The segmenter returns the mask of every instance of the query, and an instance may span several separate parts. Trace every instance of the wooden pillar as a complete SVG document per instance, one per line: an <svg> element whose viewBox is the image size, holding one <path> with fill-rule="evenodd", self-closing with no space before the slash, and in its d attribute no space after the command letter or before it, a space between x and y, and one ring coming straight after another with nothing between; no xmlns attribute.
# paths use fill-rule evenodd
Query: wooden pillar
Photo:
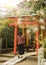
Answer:
<svg viewBox="0 0 46 65"><path fill-rule="evenodd" d="M22 31L22 35L24 36L25 35L24 32L24 26L23 24Z"/></svg>
<svg viewBox="0 0 46 65"><path fill-rule="evenodd" d="M39 39L38 41L39 35L39 31L37 29L36 34L36 51L37 55L38 55L39 43Z"/></svg>
<svg viewBox="0 0 46 65"><path fill-rule="evenodd" d="M14 54L16 54L16 50L17 40L17 26L15 26L14 33Z"/></svg>
<svg viewBox="0 0 46 65"><path fill-rule="evenodd" d="M26 33L26 46L28 46L28 33Z"/></svg>

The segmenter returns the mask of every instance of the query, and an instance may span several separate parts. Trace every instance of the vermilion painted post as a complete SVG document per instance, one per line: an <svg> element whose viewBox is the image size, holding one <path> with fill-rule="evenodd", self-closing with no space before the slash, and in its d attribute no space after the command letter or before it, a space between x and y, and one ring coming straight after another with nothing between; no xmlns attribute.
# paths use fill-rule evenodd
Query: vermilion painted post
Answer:
<svg viewBox="0 0 46 65"><path fill-rule="evenodd" d="M36 31L36 54L38 55L39 43L39 39L38 41L39 35L39 33L40 32Z"/></svg>
<svg viewBox="0 0 46 65"><path fill-rule="evenodd" d="M17 40L17 26L15 26L14 33L14 54L16 54L16 50Z"/></svg>
<svg viewBox="0 0 46 65"><path fill-rule="evenodd" d="M8 18L11 20L12 19L16 21L14 22L9 24L9 26L14 26L15 27L14 30L14 51L13 49L14 54L16 54L16 50L17 38L17 24L16 23L18 19L17 17L13 18Z"/></svg>

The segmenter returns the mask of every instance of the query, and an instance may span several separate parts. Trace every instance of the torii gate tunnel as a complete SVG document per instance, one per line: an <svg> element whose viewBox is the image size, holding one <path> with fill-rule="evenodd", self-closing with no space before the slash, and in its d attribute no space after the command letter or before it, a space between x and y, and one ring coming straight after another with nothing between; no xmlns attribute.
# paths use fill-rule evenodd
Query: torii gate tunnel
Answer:
<svg viewBox="0 0 46 65"><path fill-rule="evenodd" d="M18 23L18 18L16 16L14 20L16 21L14 22L9 24L9 26L14 26L14 54L16 54L16 50L17 42L17 35ZM27 25L37 25L38 27L39 23L36 21L31 22L26 19L25 21L20 24L23 25L23 30L24 28L24 26ZM35 34L36 32L36 54L38 54L39 44L38 40L39 34L39 30L40 29L36 30Z"/></svg>

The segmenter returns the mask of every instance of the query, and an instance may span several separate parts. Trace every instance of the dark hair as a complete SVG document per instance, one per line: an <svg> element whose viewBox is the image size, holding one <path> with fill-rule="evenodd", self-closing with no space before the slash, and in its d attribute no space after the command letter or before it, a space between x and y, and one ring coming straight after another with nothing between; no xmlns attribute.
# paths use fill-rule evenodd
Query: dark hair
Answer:
<svg viewBox="0 0 46 65"><path fill-rule="evenodd" d="M20 33L17 35L21 36L22 34L22 32L18 32Z"/></svg>

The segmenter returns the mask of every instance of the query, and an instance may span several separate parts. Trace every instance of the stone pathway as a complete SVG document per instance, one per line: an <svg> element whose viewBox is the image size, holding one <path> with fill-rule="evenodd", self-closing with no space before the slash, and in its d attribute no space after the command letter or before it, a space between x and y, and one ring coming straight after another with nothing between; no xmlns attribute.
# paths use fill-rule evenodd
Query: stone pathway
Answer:
<svg viewBox="0 0 46 65"><path fill-rule="evenodd" d="M36 52L28 52L30 53L25 53L23 57L24 58L18 58L18 56L16 56L13 58L12 58L9 60L1 64L2 65L13 65L21 61L27 57L31 55L36 55Z"/></svg>
<svg viewBox="0 0 46 65"><path fill-rule="evenodd" d="M37 60L37 56L28 56L27 58L20 62L14 65L38 65Z"/></svg>
<svg viewBox="0 0 46 65"><path fill-rule="evenodd" d="M0 54L0 65L5 62L9 60L14 57L16 56L14 54L10 52L11 53Z"/></svg>

